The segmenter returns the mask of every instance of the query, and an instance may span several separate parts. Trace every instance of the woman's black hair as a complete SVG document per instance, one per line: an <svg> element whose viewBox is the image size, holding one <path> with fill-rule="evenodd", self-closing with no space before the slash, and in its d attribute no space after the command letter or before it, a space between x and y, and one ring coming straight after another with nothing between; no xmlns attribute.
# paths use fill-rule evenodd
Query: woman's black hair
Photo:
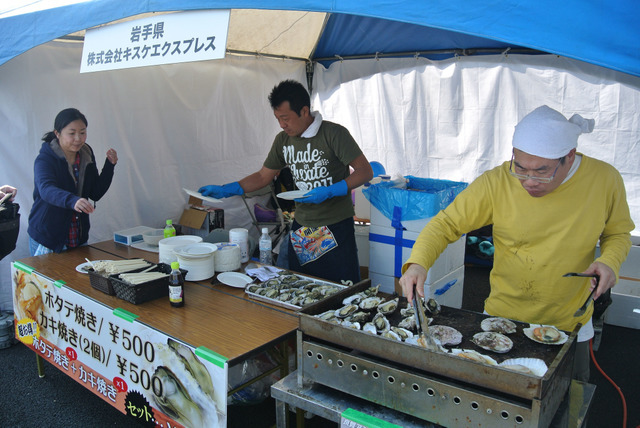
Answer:
<svg viewBox="0 0 640 428"><path fill-rule="evenodd" d="M47 132L42 138L42 141L49 142L56 138L55 131L59 132L58 133L70 123L76 120L81 120L88 127L88 122L86 118L78 109L74 108L68 108L59 112L56 117L54 123L54 131Z"/></svg>

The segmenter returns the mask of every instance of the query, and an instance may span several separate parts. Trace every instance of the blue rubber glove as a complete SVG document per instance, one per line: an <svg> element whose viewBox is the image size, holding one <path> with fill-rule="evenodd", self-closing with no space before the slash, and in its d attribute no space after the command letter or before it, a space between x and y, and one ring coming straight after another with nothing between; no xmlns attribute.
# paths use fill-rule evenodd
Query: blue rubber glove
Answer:
<svg viewBox="0 0 640 428"><path fill-rule="evenodd" d="M210 185L201 187L198 192L205 196L207 196L219 199L220 198L225 198L236 195L241 195L245 193L243 189L238 182L233 182L221 186L215 185Z"/></svg>
<svg viewBox="0 0 640 428"><path fill-rule="evenodd" d="M348 189L347 184L345 180L341 180L341 181L330 186L326 187L318 187L313 189L305 194L305 197L294 199L295 202L309 203L318 204L323 202L328 199L338 196L342 196L347 195Z"/></svg>

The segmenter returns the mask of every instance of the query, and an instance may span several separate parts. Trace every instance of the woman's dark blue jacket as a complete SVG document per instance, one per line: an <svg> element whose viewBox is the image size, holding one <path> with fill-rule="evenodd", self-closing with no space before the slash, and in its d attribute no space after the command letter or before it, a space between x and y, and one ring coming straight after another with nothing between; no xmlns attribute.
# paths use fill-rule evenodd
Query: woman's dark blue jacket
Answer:
<svg viewBox="0 0 640 428"><path fill-rule="evenodd" d="M68 236L73 214L79 214L79 245L88 242L90 223L88 213L77 213L73 208L80 197L97 201L106 193L110 186L114 171L114 165L106 158L101 174L98 173L94 155L90 146L84 144L80 151L79 185L77 191L72 168L68 163L56 138L50 142L44 142L34 164L34 190L33 195L34 201L29 217L28 234L35 241L59 253L68 242Z"/></svg>

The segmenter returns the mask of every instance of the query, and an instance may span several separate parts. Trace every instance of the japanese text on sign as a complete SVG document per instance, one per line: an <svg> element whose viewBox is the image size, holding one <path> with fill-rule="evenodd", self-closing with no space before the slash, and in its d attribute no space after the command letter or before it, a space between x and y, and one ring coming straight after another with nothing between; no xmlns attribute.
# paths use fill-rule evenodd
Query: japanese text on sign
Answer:
<svg viewBox="0 0 640 428"><path fill-rule="evenodd" d="M87 30L83 50L81 72L89 72L175 63L216 59L223 58L225 53L229 14L228 10L211 10L168 14Z"/></svg>

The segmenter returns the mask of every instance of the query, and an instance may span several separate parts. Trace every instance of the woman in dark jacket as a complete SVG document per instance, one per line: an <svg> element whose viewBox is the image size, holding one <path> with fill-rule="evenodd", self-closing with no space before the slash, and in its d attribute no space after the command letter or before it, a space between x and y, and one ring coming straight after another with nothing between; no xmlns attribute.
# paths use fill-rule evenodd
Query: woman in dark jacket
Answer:
<svg viewBox="0 0 640 428"><path fill-rule="evenodd" d="M30 237L30 255L37 255L61 251L87 243L90 228L89 215L94 211L95 205L88 200L98 201L110 187L117 158L117 152L109 148L102 172L98 173L95 157L90 146L86 144L88 122L85 116L75 108L68 108L57 114L54 124L54 130L43 135L43 143L34 164L34 202L29 217L28 233Z"/></svg>

